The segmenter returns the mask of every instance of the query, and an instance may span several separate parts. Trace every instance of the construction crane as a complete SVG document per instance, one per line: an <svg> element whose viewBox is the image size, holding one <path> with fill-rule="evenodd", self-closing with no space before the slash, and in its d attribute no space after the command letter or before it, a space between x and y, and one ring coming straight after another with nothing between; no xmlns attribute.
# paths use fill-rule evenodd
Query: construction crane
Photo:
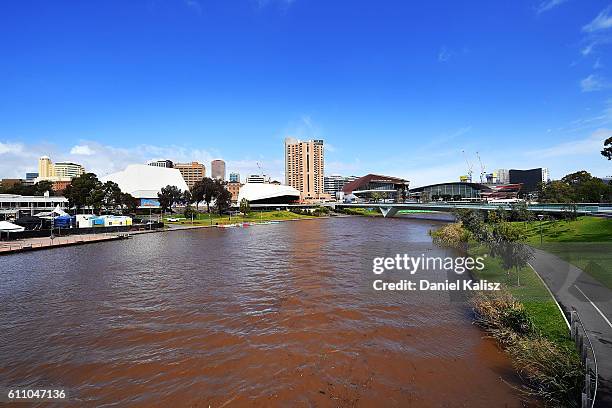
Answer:
<svg viewBox="0 0 612 408"><path fill-rule="evenodd" d="M258 160L256 163L260 174L264 180L264 182L268 182L270 181L269 177L267 181L265 178L265 175L263 171L263 169L260 162Z"/></svg>
<svg viewBox="0 0 612 408"><path fill-rule="evenodd" d="M480 182L483 183L486 181L486 174L484 165L483 165L478 151L477 153L476 151L476 155L478 159L480 166L481 171L480 172Z"/></svg>
<svg viewBox="0 0 612 408"><path fill-rule="evenodd" d="M469 161L466 154L465 155L465 150L462 150L463 155L467 165L468 170L467 174L467 178L468 182L472 182L473 166Z"/></svg>

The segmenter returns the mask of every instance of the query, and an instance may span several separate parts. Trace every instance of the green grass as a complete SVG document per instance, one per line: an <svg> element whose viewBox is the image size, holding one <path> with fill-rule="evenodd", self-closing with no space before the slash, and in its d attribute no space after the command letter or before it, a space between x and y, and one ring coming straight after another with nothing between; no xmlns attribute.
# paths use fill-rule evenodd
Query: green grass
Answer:
<svg viewBox="0 0 612 408"><path fill-rule="evenodd" d="M560 220L542 221L542 246L540 242L540 222L524 223L517 223L524 226L527 236L527 243L556 255L586 272L612 290L612 219L585 216L573 221Z"/></svg>
<svg viewBox="0 0 612 408"><path fill-rule="evenodd" d="M374 208L369 209L367 208L344 208L343 213L350 215L357 215L366 216L377 217L382 216L382 214L378 209Z"/></svg>
<svg viewBox="0 0 612 408"><path fill-rule="evenodd" d="M437 211L427 210L400 210L396 213L399 214L407 214L424 213L434 213Z"/></svg>
<svg viewBox="0 0 612 408"><path fill-rule="evenodd" d="M487 257L485 261L485 268L481 271L472 271L475 278L488 280L494 282L500 282L509 290L514 297L522 303L535 326L542 336L569 350L574 350L573 342L569 338L568 331L565 321L555 302L542 282L532 269L528 266L519 270L520 286L517 285L517 270L512 270L509 275L504 269L499 259ZM483 256L487 251L481 246L475 246L470 252L471 256Z"/></svg>
<svg viewBox="0 0 612 408"><path fill-rule="evenodd" d="M313 216L298 214L288 211L254 211L245 216L243 215L232 216L230 221L229 215L220 216L217 214L199 213L192 222L191 218L174 222L168 221L168 218L175 218L182 217L182 215L176 215L164 217L164 222L171 225L205 225L228 224L242 222L276 221L299 219L317 218Z"/></svg>
<svg viewBox="0 0 612 408"><path fill-rule="evenodd" d="M612 242L612 219L585 216L573 221L569 220L562 220L542 221L542 237L544 243L551 242L569 242L573 243L580 242L586 242L590 243L597 242ZM537 245L540 243L540 221L535 221L530 223L519 222L515 224L523 225L527 234L529 243Z"/></svg>

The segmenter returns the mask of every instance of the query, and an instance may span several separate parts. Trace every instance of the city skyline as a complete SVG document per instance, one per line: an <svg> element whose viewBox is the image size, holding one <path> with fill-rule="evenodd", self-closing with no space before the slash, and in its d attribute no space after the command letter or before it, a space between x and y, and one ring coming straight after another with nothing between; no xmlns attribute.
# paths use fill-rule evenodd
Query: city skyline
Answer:
<svg viewBox="0 0 612 408"><path fill-rule="evenodd" d="M612 57L612 6L607 2L525 1L493 6L480 2L437 8L391 1L381 6L361 2L249 1L169 1L83 4L37 2L1 5L0 9L10 17L0 31L0 49L7 62L0 69L0 177L24 177L25 172L34 170L38 156L49 155L60 161L75 161L101 176L121 170L129 164L167 158L186 163L193 161L208 163L221 156L230 172L259 174L258 161L273 179L284 180L284 137L325 140L325 175L391 174L411 180L414 186L456 180L467 171L462 149L474 160L478 150L487 169L549 167L553 179L583 168L599 177L611 175L610 163L599 155L604 139L612 135ZM316 21L319 28L315 33L304 28Z"/></svg>

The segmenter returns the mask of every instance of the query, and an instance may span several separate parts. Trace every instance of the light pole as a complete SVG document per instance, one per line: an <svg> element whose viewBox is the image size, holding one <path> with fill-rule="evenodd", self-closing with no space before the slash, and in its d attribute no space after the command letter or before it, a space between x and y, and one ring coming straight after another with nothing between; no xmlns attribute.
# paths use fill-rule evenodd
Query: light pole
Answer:
<svg viewBox="0 0 612 408"><path fill-rule="evenodd" d="M543 214L539 214L538 216L540 227L540 243L541 247L543 243L542 223L542 219L544 218L544 216Z"/></svg>

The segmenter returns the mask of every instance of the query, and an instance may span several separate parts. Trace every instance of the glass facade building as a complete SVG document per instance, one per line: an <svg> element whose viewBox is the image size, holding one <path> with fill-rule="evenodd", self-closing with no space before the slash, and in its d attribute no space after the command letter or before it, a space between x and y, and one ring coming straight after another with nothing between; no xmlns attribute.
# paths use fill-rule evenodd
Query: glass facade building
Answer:
<svg viewBox="0 0 612 408"><path fill-rule="evenodd" d="M492 192L491 188L482 184L476 183L452 182L419 187L411 190L411 195L419 196L423 200L427 199L432 200L450 200L473 199L480 199L483 192Z"/></svg>

